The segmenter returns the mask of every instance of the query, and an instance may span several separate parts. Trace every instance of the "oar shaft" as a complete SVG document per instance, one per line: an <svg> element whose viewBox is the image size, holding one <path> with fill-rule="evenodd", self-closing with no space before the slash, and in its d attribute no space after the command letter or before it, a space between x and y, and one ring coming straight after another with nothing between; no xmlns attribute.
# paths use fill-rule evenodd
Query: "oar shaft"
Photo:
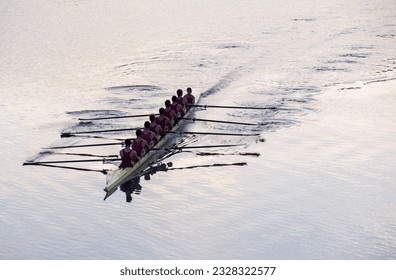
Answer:
<svg viewBox="0 0 396 280"><path fill-rule="evenodd" d="M248 164L245 162L238 162L236 163L226 163L222 164L222 163L217 164L199 165L191 166L181 167L169 168L166 170L179 170L188 169L213 167L233 166L244 166Z"/></svg>
<svg viewBox="0 0 396 280"><path fill-rule="evenodd" d="M91 157L108 158L113 157L117 158L119 156L117 155L98 155L94 154L80 153L64 153L52 152L52 154L63 155L81 156Z"/></svg>
<svg viewBox="0 0 396 280"><path fill-rule="evenodd" d="M165 150L163 151L170 150L178 150L191 149L195 149L212 148L217 148L230 147L243 146L246 144L227 144L225 145L212 145L194 146L190 146L176 147L172 147L168 149L158 148L153 148L150 150Z"/></svg>
<svg viewBox="0 0 396 280"><path fill-rule="evenodd" d="M57 146L45 148L46 149L62 149L73 148L90 147L102 146L117 145L122 145L122 143L118 142L116 143L111 143L93 144L76 145L72 146Z"/></svg>
<svg viewBox="0 0 396 280"><path fill-rule="evenodd" d="M101 170L95 169L80 168L76 167L63 166L48 164L37 164L36 166L54 167L55 168L70 169L72 170L83 171L98 172L103 174L107 174L108 170L104 169Z"/></svg>
<svg viewBox="0 0 396 280"><path fill-rule="evenodd" d="M211 145L193 146L177 147L171 148L176 150L191 149L195 149L212 148L218 148L231 147L242 146L246 144L229 144L227 145Z"/></svg>
<svg viewBox="0 0 396 280"><path fill-rule="evenodd" d="M84 121L101 120L113 119L130 118L147 117L148 117L152 114L139 114L141 115L136 115L118 116L101 117L93 118L78 118L78 120ZM153 114L156 115L158 114Z"/></svg>
<svg viewBox="0 0 396 280"><path fill-rule="evenodd" d="M201 153L196 153L196 155L203 156L209 156L224 155L228 155L233 156L237 155L242 156L252 156L259 157L260 155L260 153L251 153L247 152L245 153L241 152L231 153L217 153L203 152L199 152Z"/></svg>
<svg viewBox="0 0 396 280"><path fill-rule="evenodd" d="M184 120L189 120L194 122L197 121L211 122L218 123L230 124L243 125L250 125L252 126L257 125L259 124L249 123L235 122L229 121L213 120L209 119L191 118L181 118Z"/></svg>
<svg viewBox="0 0 396 280"><path fill-rule="evenodd" d="M61 137L70 137L70 135L74 136L80 134L100 133L109 132L127 131L135 130L139 129L141 128L139 128L125 128L121 129L116 129L100 130L90 131L72 132L66 132L61 134Z"/></svg>
<svg viewBox="0 0 396 280"><path fill-rule="evenodd" d="M125 139L116 138L112 138L103 136L89 135L72 134L68 133L63 133L62 135L61 133L61 138L68 138L72 137L87 138L103 139L112 140L122 141Z"/></svg>
<svg viewBox="0 0 396 280"><path fill-rule="evenodd" d="M26 162L22 164L25 165L37 165L46 164L63 163L73 163L90 162L98 162L111 161L115 161L119 159L89 159L87 160L66 160L50 161L32 162Z"/></svg>
<svg viewBox="0 0 396 280"><path fill-rule="evenodd" d="M193 134L200 135L211 135L228 136L259 136L261 135L256 133L254 134L235 133L225 133L207 132L173 132L176 134L188 134L195 135Z"/></svg>
<svg viewBox="0 0 396 280"><path fill-rule="evenodd" d="M233 133L215 132L209 132L191 131L184 131L179 132L175 131L176 132L171 132L171 133L183 135L183 134L200 135L210 135L229 136L260 136L260 134L258 133Z"/></svg>
<svg viewBox="0 0 396 280"><path fill-rule="evenodd" d="M257 107L239 106L235 106L217 105L191 105L191 107L209 108L216 108L233 109L245 109L262 110L278 110L278 108L276 107Z"/></svg>

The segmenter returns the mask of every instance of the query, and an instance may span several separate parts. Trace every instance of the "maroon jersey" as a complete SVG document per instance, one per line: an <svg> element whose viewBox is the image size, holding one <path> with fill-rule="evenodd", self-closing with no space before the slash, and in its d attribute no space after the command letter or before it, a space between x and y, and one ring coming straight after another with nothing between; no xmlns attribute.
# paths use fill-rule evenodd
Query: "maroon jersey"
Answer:
<svg viewBox="0 0 396 280"><path fill-rule="evenodd" d="M183 116L184 114L183 106L176 102L172 103L171 106L172 110L174 110L178 116Z"/></svg>
<svg viewBox="0 0 396 280"><path fill-rule="evenodd" d="M172 110L174 109L170 107L169 109L167 108L165 109L164 116L170 119L171 120L173 120L175 115L176 115L176 111L174 110ZM172 113L173 112L175 113Z"/></svg>
<svg viewBox="0 0 396 280"><path fill-rule="evenodd" d="M171 105L171 109L176 112L178 112L179 105L176 101L176 103L172 103Z"/></svg>
<svg viewBox="0 0 396 280"><path fill-rule="evenodd" d="M155 133L158 134L160 134L162 130L161 126L156 123L157 122L152 122L150 125L150 130Z"/></svg>
<svg viewBox="0 0 396 280"><path fill-rule="evenodd" d="M164 128L168 127L170 121L169 120L167 117L163 116L162 118L157 117L156 119L156 123L161 127L163 132L164 132L167 130Z"/></svg>
<svg viewBox="0 0 396 280"><path fill-rule="evenodd" d="M141 157L142 155L143 149L144 151L143 141L141 138L140 141L136 141L136 139L135 139L132 144L132 148L136 153L138 157Z"/></svg>
<svg viewBox="0 0 396 280"><path fill-rule="evenodd" d="M123 149L123 154L121 158L121 163L119 167L122 168L129 167L133 167L132 160L133 160L132 156L133 150L131 150L128 152L125 151L125 149Z"/></svg>
<svg viewBox="0 0 396 280"><path fill-rule="evenodd" d="M183 97L187 100L187 104L190 105L194 105L194 97L192 96L186 95Z"/></svg>
<svg viewBox="0 0 396 280"><path fill-rule="evenodd" d="M147 142L149 146L150 144L151 146L152 141L153 143L153 138L152 131L150 130L144 130L141 136L141 138Z"/></svg>
<svg viewBox="0 0 396 280"><path fill-rule="evenodd" d="M184 107L186 104L186 100L182 97L178 97L176 102Z"/></svg>

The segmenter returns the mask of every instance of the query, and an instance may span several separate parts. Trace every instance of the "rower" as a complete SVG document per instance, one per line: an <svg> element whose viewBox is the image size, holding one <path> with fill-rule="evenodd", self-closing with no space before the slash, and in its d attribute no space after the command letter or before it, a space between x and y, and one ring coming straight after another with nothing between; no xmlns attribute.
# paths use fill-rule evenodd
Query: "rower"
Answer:
<svg viewBox="0 0 396 280"><path fill-rule="evenodd" d="M154 132L150 130L150 122L148 121L147 120L144 124L144 129L141 135L141 138L147 142L149 146L150 150L158 141L158 136Z"/></svg>
<svg viewBox="0 0 396 280"><path fill-rule="evenodd" d="M179 89L177 91L177 102L185 108L187 104L187 100L183 97L183 90Z"/></svg>
<svg viewBox="0 0 396 280"><path fill-rule="evenodd" d="M155 115L150 115L149 120L150 118L150 130L154 132L159 138L162 133L162 129L160 125L156 123L156 119Z"/></svg>
<svg viewBox="0 0 396 280"><path fill-rule="evenodd" d="M176 101L178 101L176 96L173 96L172 99L173 103L171 105L171 109L175 111L176 113L177 119L181 118L185 113L185 110L183 106Z"/></svg>
<svg viewBox="0 0 396 280"><path fill-rule="evenodd" d="M159 114L161 114L157 117L156 118L155 122L159 125L160 125L162 129L162 134L160 135L166 135L164 134L170 130L172 126L171 127L171 122L169 118L168 118L164 115L165 111L165 109L164 108L160 108L159 110Z"/></svg>
<svg viewBox="0 0 396 280"><path fill-rule="evenodd" d="M121 163L119 167L120 168L133 167L135 163L135 160L139 160L135 151L131 149L131 141L130 139L126 139L125 142L125 148L124 148L119 152L121 159Z"/></svg>
<svg viewBox="0 0 396 280"><path fill-rule="evenodd" d="M170 100L166 100L165 103L165 107L164 116L170 119L172 127L175 124L177 116L177 112L171 106L171 102Z"/></svg>
<svg viewBox="0 0 396 280"><path fill-rule="evenodd" d="M143 156L149 148L149 146L146 140L142 139L141 134L142 136L142 131L141 129L137 129L136 132L136 137L133 141L132 146L132 148L136 153L139 158Z"/></svg>
<svg viewBox="0 0 396 280"><path fill-rule="evenodd" d="M187 94L182 98L186 99L186 102L187 106L192 105L196 104L195 103L195 98L192 94L192 90L189 86L187 89Z"/></svg>

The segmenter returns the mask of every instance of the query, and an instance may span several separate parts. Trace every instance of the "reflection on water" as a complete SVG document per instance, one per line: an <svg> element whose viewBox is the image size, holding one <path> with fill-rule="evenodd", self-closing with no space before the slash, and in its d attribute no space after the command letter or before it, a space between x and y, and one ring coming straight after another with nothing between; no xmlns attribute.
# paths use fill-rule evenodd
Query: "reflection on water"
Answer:
<svg viewBox="0 0 396 280"><path fill-rule="evenodd" d="M140 177L125 183L120 186L120 190L124 192L126 196L126 202L132 202L132 194L139 195L140 195L142 188L142 187L140 184Z"/></svg>
<svg viewBox="0 0 396 280"><path fill-rule="evenodd" d="M160 172L165 172L177 170L183 170L200 168L208 168L234 166L244 166L248 164L246 162L224 163L217 163L201 165L192 165L180 167L173 167L173 162L168 162L167 164L163 163L158 164L150 167L146 170L145 170L141 176L134 179L121 185L120 190L125 193L126 197L126 202L132 202L132 194L140 195L142 188L141 182L141 178L147 181L151 180L151 177ZM245 155L243 156L249 155L258 156L258 153L233 153L229 155ZM221 152L221 154L217 153L199 153L196 155L202 155L206 156L213 155L227 155Z"/></svg>
<svg viewBox="0 0 396 280"><path fill-rule="evenodd" d="M149 167L144 171L142 173L140 176L133 179L125 183L120 186L120 190L125 193L126 197L126 202L130 203L131 201L132 203L132 194L139 195L140 195L142 188L141 182L141 178L143 178L147 181L151 180L151 177L156 174L156 173L161 171L166 172L168 171L168 168L166 164L160 163L159 164L155 164ZM168 163L168 166L171 166L171 163Z"/></svg>

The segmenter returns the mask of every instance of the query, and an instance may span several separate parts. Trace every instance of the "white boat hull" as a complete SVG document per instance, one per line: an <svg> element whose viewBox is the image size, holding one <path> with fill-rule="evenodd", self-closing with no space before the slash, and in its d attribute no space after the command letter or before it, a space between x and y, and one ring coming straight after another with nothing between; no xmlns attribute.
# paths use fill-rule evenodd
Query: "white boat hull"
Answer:
<svg viewBox="0 0 396 280"><path fill-rule="evenodd" d="M107 198L117 190L119 186L135 178L140 176L143 172L145 170L153 164L159 159L166 155L171 147L175 144L177 137L174 133L168 133L160 140L154 148L156 150L151 150L145 155L132 167L128 167L126 168L113 170L108 172L106 180L106 187L104 190L106 193L104 200ZM172 128L172 132L180 131L186 122L182 120L176 125ZM193 113L193 109L189 110L184 117L187 117Z"/></svg>

